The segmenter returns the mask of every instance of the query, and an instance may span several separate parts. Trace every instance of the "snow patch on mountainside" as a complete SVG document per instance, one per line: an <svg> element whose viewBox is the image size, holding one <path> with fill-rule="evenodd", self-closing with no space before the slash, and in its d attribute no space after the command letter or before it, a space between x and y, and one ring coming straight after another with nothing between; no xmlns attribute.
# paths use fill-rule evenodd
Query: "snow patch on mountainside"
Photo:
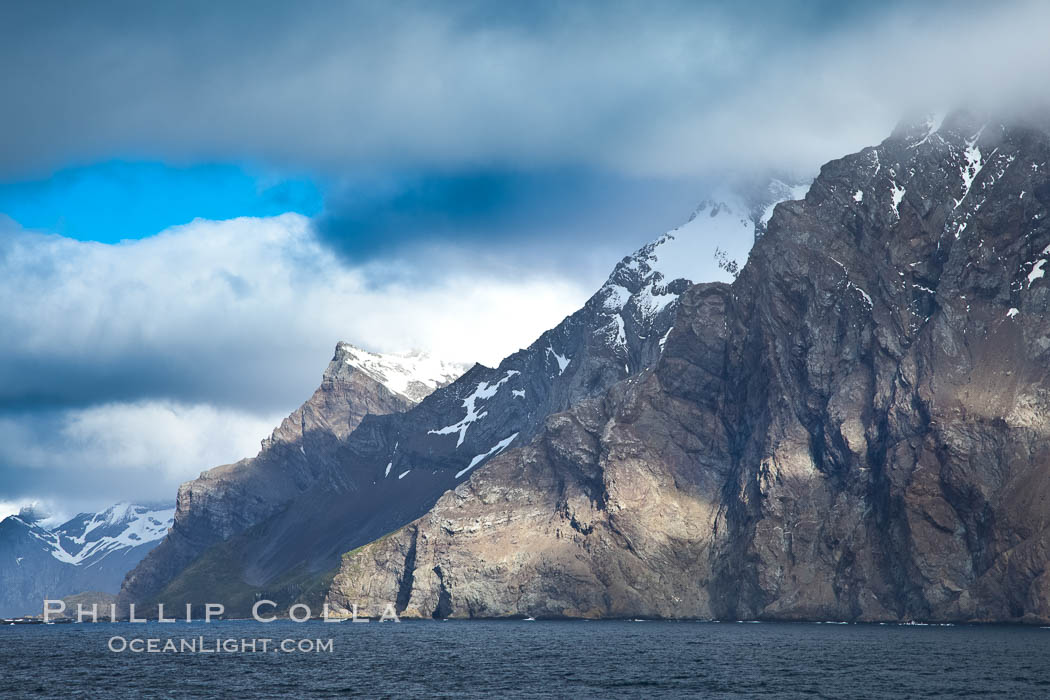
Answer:
<svg viewBox="0 0 1050 700"><path fill-rule="evenodd" d="M891 194L892 207L895 214L900 219L899 206L903 198L906 193L906 189L898 185L897 181L892 181L890 194Z"/></svg>
<svg viewBox="0 0 1050 700"><path fill-rule="evenodd" d="M483 418L487 415L487 411L481 411L477 406L478 401L492 398L498 392L499 388L513 377L521 373L516 370L508 370L503 378L494 383L482 382L478 384L474 392L465 398L462 405L467 411L466 416L456 423L436 430L429 430L427 434L436 434L440 435L458 433L457 448L462 445L468 428L472 423Z"/></svg>
<svg viewBox="0 0 1050 700"><path fill-rule="evenodd" d="M1044 277L1045 272L1043 268L1046 262L1045 260L1038 260L1033 266L1027 278L1029 289L1035 281Z"/></svg>
<svg viewBox="0 0 1050 700"><path fill-rule="evenodd" d="M450 383L463 374L469 367L460 363L448 362L421 352L380 354L367 351L347 343L340 343L337 350L343 354L345 363L356 368L384 386L392 392L417 403L435 390Z"/></svg>
<svg viewBox="0 0 1050 700"><path fill-rule="evenodd" d="M549 346L547 349L548 356L553 356L553 357L557 363L559 370L559 375L563 374L570 363L571 359L560 354L551 347Z"/></svg>
<svg viewBox="0 0 1050 700"><path fill-rule="evenodd" d="M498 443L485 453L475 456L466 468L456 473L455 478L459 478L468 472L476 466L490 457L500 453L506 449L517 437L519 433L516 432Z"/></svg>
<svg viewBox="0 0 1050 700"><path fill-rule="evenodd" d="M980 150L977 143L984 129L983 125L971 138L966 141L966 150L964 151L965 163L960 166L960 173L963 183L963 187L962 194L955 204L956 208L964 200L969 193L976 178L983 167L984 161Z"/></svg>

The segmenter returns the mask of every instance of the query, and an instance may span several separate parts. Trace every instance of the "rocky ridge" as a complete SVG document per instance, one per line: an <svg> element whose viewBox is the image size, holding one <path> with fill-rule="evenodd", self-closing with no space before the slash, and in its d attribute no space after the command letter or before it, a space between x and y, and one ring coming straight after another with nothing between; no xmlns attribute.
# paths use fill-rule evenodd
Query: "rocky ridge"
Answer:
<svg viewBox="0 0 1050 700"><path fill-rule="evenodd" d="M694 285L680 297L673 329L655 366L549 418L530 443L501 453L439 499L425 515L345 557L325 599L333 606L372 608L394 600L404 615L426 617L542 616L1050 622L1050 314L1050 287L1043 272L1050 257L1050 138L1046 124L986 122L961 111L947 118L900 126L884 143L825 165L803 201L780 203L735 283Z"/></svg>
<svg viewBox="0 0 1050 700"><path fill-rule="evenodd" d="M228 581L240 581L241 589L278 597L295 594L296 586L337 565L341 554L423 515L444 492L466 479L474 470L503 451L533 439L547 416L601 393L619 381L651 365L658 358L673 322L678 296L691 285L683 274L692 266L728 280L734 278L730 261L745 260L769 204L765 200L743 203L709 202L700 207L686 224L620 261L607 281L580 310L493 369L478 364L452 383L435 391L405 412L373 412L333 447L323 473L300 484L288 484L297 457L287 452L275 453L271 475L250 466L252 490L216 492L208 487L209 472L181 489L175 528L165 543L129 577L122 594L124 601L180 601L198 597ZM280 435L295 439L300 421L292 417L279 429ZM762 193L767 200L783 192L769 188Z"/></svg>
<svg viewBox="0 0 1050 700"><path fill-rule="evenodd" d="M404 411L414 405L414 398L387 387L376 366L375 356L346 343L339 343L315 393L275 429L270 437L263 439L260 452L254 457L203 472L198 479L183 484L179 489L172 531L154 551L130 573L122 588L121 604L138 601L159 590L190 562L210 547L270 517L284 508L290 499L318 484L340 480L339 452L343 442L366 416ZM402 388L439 384L446 376L424 374L414 383L402 380L395 386ZM394 357L382 363L381 368L405 367ZM362 358L374 362L370 372L361 368Z"/></svg>

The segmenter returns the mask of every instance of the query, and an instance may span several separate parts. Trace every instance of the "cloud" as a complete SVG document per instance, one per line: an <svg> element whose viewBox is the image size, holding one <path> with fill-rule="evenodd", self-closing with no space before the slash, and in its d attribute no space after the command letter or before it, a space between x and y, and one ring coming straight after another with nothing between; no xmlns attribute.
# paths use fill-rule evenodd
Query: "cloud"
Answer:
<svg viewBox="0 0 1050 700"><path fill-rule="evenodd" d="M526 344L577 307L594 290L538 270L519 270L515 277L488 265L481 255L416 280L377 268L349 267L318 240L308 219L292 214L266 219L243 218L222 222L198 221L143 240L107 245L25 232L0 236L0 323L8 340L0 349L0 410L20 410L29 407L72 407L103 403L157 399L235 407L267 414L290 410L310 394L339 339L349 340L379 352L421 348L448 359L493 363Z"/></svg>
<svg viewBox="0 0 1050 700"><path fill-rule="evenodd" d="M428 275L434 255L440 255L446 267L461 265L461 260L484 258L487 266L505 266L509 274L521 274L521 269L543 269L556 276L577 279L589 288L598 286L618 259L669 229L682 223L712 185L696 178L645 178L574 169L547 171L474 170L469 172L401 174L384 178L343 178L326 199L326 210L315 219L320 238L348 261L397 259L406 273Z"/></svg>
<svg viewBox="0 0 1050 700"><path fill-rule="evenodd" d="M145 239L109 245L8 228L0 237L0 323L6 332L0 353L0 497L11 502L32 499L61 504L66 511L103 506L120 499L171 499L178 484L213 466L255 454L260 440L314 390L338 340L344 339L380 352L422 348L444 358L495 364L576 309L594 289L540 270L516 270L476 255L443 268L432 255L430 273L416 280L386 262L352 266L319 240L309 219L293 213L275 217L193 222Z"/></svg>
<svg viewBox="0 0 1050 700"><path fill-rule="evenodd" d="M339 174L354 169L384 168L440 171L581 167L641 175L692 175L731 166L810 170L824 161L883 137L904 111L978 101L1001 108L1037 94L1050 62L1050 45L1044 38L1050 7L1040 2L833 3L829 2L708 4L692 3L485 3L465 1L449 3L172 4L162 7L127 2L6 4L0 22L15 29L0 49L0 88L19 105L0 116L3 131L19 136L2 140L0 160L8 177L118 155L197 161L249 159Z"/></svg>
<svg viewBox="0 0 1050 700"><path fill-rule="evenodd" d="M22 502L18 501L0 501L0 521L12 515L17 515L23 506Z"/></svg>
<svg viewBox="0 0 1050 700"><path fill-rule="evenodd" d="M202 405L183 405L168 401L143 401L132 403L114 403L66 411L23 413L0 416L0 480L4 485L5 498L64 505L79 504L79 508L100 508L122 500L172 502L179 484L208 467L231 462L257 453L260 440L271 432L279 416L264 417ZM17 501L7 501L10 508Z"/></svg>

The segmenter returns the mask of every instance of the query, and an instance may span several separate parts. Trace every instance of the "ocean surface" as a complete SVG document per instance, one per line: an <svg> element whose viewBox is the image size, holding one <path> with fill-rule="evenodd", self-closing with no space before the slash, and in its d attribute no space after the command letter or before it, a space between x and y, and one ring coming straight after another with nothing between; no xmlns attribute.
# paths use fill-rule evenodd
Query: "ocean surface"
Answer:
<svg viewBox="0 0 1050 700"><path fill-rule="evenodd" d="M1050 698L1050 629L989 626L901 626L825 624L585 621L449 621L353 624L224 621L210 623L136 624L118 623L16 626L0 627L0 697L227 698L354 697L527 698L554 697L871 698L961 697ZM122 645L123 641L157 639L156 647L197 644L197 652L113 652ZM279 645L287 638L293 651L240 651L242 639ZM238 651L207 651L231 638Z"/></svg>

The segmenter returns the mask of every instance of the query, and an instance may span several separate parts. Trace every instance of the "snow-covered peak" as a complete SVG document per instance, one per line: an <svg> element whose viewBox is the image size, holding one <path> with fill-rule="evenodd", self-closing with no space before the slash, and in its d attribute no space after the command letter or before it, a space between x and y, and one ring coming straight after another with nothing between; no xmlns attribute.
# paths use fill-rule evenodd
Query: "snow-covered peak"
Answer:
<svg viewBox="0 0 1050 700"><path fill-rule="evenodd" d="M354 367L395 393L415 403L420 401L435 390L452 382L469 369L468 365L445 361L421 352L380 354L367 351L345 342L339 342L336 352L336 361Z"/></svg>
<svg viewBox="0 0 1050 700"><path fill-rule="evenodd" d="M720 281L730 283L746 262L754 241L763 233L776 205L783 201L804 198L810 184L789 184L775 178L748 194L730 193L701 203L684 224L670 231L622 261L599 292L604 311L611 314L618 314L632 302L643 314L655 315L674 302L678 295L672 288L679 279L694 283Z"/></svg>
<svg viewBox="0 0 1050 700"><path fill-rule="evenodd" d="M48 533L54 558L74 564L93 563L110 553L159 540L166 535L174 520L174 508L119 503L99 513L82 513Z"/></svg>
<svg viewBox="0 0 1050 700"><path fill-rule="evenodd" d="M59 526L52 528L41 526L42 520L33 521L22 516L11 516L3 522L23 527L25 536L37 541L46 553L61 562L74 565L94 565L109 554L157 541L164 537L173 523L175 509L155 506L146 506L122 503L98 513L81 513Z"/></svg>
<svg viewBox="0 0 1050 700"><path fill-rule="evenodd" d="M647 261L652 269L660 274L666 283L676 279L686 279L693 282L732 281L736 272L745 262L755 239L755 223L750 217L748 209L740 202L707 201L695 210L687 222L661 237L647 254Z"/></svg>

